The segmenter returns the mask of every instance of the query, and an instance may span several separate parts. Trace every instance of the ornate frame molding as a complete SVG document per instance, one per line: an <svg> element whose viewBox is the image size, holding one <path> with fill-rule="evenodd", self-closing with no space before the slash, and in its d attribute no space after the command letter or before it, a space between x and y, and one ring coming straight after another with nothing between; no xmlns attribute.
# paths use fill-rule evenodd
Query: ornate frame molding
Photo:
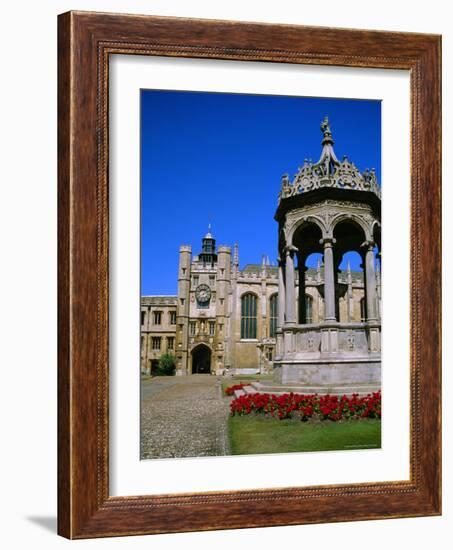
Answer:
<svg viewBox="0 0 453 550"><path fill-rule="evenodd" d="M59 16L59 96L58 113L59 259L58 436L58 532L67 538L78 538L341 521L433 515L441 514L440 433L441 380L440 375L440 279L441 132L440 37L432 35L278 25L80 12L70 12ZM411 128L411 424L410 481L151 496L109 497L108 483L108 106L109 58L111 54L190 57L397 69L410 70L412 111Z"/></svg>

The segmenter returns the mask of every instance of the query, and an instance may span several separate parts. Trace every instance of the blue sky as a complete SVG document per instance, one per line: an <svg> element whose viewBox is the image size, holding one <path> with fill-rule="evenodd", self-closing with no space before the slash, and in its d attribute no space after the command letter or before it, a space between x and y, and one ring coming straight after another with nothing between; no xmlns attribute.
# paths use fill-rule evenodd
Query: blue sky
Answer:
<svg viewBox="0 0 453 550"><path fill-rule="evenodd" d="M241 267L248 263L260 263L263 254L268 255L272 263L277 258L277 223L273 220L282 174L288 173L291 179L306 157L316 162L320 156L322 135L319 127L324 116L328 115L335 144L334 149L340 160L345 153L360 169L375 168L379 183L381 179L381 102L368 100L311 98L298 97L152 90L141 90L141 97L141 288L141 294L177 294L178 249L181 244L191 244L193 254L198 254L209 222L218 245L238 242ZM358 265L357 259L351 255L352 268Z"/></svg>

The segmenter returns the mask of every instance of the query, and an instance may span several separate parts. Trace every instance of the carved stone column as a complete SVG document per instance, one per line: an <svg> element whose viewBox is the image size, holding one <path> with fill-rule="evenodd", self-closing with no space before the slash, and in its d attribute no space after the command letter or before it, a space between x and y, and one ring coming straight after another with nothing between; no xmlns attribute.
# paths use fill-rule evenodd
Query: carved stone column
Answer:
<svg viewBox="0 0 453 550"><path fill-rule="evenodd" d="M277 327L281 329L283 327L285 320L285 286L284 275L283 270L285 269L285 265L284 261L280 258L278 258L278 312Z"/></svg>
<svg viewBox="0 0 453 550"><path fill-rule="evenodd" d="M283 326L285 322L285 280L284 275L285 263L280 256L278 259L278 303L277 301L278 309L277 321L276 340L276 354L275 359L278 360L282 357L283 353Z"/></svg>
<svg viewBox="0 0 453 550"><path fill-rule="evenodd" d="M294 255L297 250L294 246L290 246L285 249L286 255L286 320L286 324L296 324L295 311L295 282L294 259Z"/></svg>
<svg viewBox="0 0 453 550"><path fill-rule="evenodd" d="M340 272L339 267L341 260L341 256L339 257L335 250L333 255L334 259L334 287L335 291L334 295L335 307L335 319L340 322L340 296L337 290L339 287L339 274Z"/></svg>
<svg viewBox="0 0 453 550"><path fill-rule="evenodd" d="M380 261L379 254L378 254L376 266L376 274L377 296L377 311L378 319L381 319L381 278L380 265Z"/></svg>
<svg viewBox="0 0 453 550"><path fill-rule="evenodd" d="M335 239L331 238L325 238L320 241L324 248L324 292L325 314L325 322L331 322L336 321L335 312L335 284L334 265L333 244L335 243Z"/></svg>
<svg viewBox="0 0 453 550"><path fill-rule="evenodd" d="M318 285L317 291L317 322L320 323L322 322L324 315L324 308L323 301ZM322 282L321 268L321 264L319 259L318 257L317 266L317 270L316 281L319 286Z"/></svg>
<svg viewBox="0 0 453 550"><path fill-rule="evenodd" d="M298 324L306 324L306 307L305 284L305 274L307 270L304 264L304 260L302 258L300 254L298 257L299 294L298 297Z"/></svg>
<svg viewBox="0 0 453 550"><path fill-rule="evenodd" d="M366 291L366 302L367 310L366 315L367 322L372 321L377 321L377 290L373 248L375 244L371 241L367 241L362 245L365 249L365 269Z"/></svg>
<svg viewBox="0 0 453 550"><path fill-rule="evenodd" d="M347 286L348 284L347 293L347 321L352 323L354 314L353 309L353 296L352 279L352 275L349 261L348 260L347 267Z"/></svg>

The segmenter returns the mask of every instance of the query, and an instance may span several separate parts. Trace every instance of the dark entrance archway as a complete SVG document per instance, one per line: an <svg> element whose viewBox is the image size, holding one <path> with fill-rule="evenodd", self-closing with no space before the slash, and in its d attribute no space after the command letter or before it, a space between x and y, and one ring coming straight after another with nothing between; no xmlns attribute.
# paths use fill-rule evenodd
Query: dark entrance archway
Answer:
<svg viewBox="0 0 453 550"><path fill-rule="evenodd" d="M150 360L150 374L154 376L157 375L159 368L159 361L157 360Z"/></svg>
<svg viewBox="0 0 453 550"><path fill-rule="evenodd" d="M209 347L205 345L201 344L192 350L191 354L192 356L192 374L211 374L211 351Z"/></svg>

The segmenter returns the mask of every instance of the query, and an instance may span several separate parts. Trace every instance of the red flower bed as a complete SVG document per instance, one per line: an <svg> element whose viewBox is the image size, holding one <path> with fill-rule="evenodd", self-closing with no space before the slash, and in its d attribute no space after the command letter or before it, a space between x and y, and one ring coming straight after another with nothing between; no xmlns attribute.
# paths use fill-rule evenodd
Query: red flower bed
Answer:
<svg viewBox="0 0 453 550"><path fill-rule="evenodd" d="M243 387L248 384L239 383L226 388L224 391L225 395L230 396L234 395L234 393L235 391L243 388Z"/></svg>
<svg viewBox="0 0 453 550"><path fill-rule="evenodd" d="M328 419L334 421L351 418L381 418L381 391L361 397L357 393L351 396L317 395L306 395L289 393L278 396L273 394L257 393L244 395L233 400L230 405L231 415L262 414L282 419L295 418L305 421L315 416L323 420Z"/></svg>

